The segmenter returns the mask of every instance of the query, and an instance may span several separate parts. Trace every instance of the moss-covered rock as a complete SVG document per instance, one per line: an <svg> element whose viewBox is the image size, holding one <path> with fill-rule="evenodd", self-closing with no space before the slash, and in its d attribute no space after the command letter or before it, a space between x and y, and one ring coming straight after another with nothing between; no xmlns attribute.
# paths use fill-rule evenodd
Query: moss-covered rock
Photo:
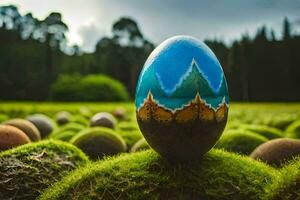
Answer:
<svg viewBox="0 0 300 200"><path fill-rule="evenodd" d="M297 157L297 158L290 162L290 164L281 169L278 178L271 184L267 187L266 186L267 194L266 200L296 200L300 199L300 157Z"/></svg>
<svg viewBox="0 0 300 200"><path fill-rule="evenodd" d="M249 124L243 124L238 128L240 128L254 132L259 134L269 139L281 138L283 135L282 131L273 127L265 126L266 125Z"/></svg>
<svg viewBox="0 0 300 200"><path fill-rule="evenodd" d="M29 137L31 141L36 141L41 140L40 132L39 131L34 124L27 120L21 119L15 118L17 119L13 119L3 122L3 124L13 126L21 130Z"/></svg>
<svg viewBox="0 0 300 200"><path fill-rule="evenodd" d="M272 183L277 174L276 170L262 163L254 161L249 158L218 150L213 149L203 157L202 161L190 163L174 165L168 163L152 150L149 150L131 154L125 154L121 156L94 163L83 168L78 169L70 174L60 182L47 189L40 197L41 200L50 199L97 199L97 198L110 200L111 199L184 199L237 200L259 200L264 198L265 192L265 186Z"/></svg>
<svg viewBox="0 0 300 200"><path fill-rule="evenodd" d="M121 137L112 130L108 128L100 127L93 127L95 128L91 128L84 130L78 134L73 138L72 138L70 142L79 148L84 152L92 159L100 159L106 156L114 155L118 154L127 150L126 144L122 137Z"/></svg>
<svg viewBox="0 0 300 200"><path fill-rule="evenodd" d="M294 122L288 126L286 130L285 129L286 135L287 137L296 138L300 139L300 120L298 120Z"/></svg>
<svg viewBox="0 0 300 200"><path fill-rule="evenodd" d="M0 153L0 199L35 199L40 194L42 190L46 188L51 184L66 175L66 173L84 164L88 163L87 157L78 149L73 145L57 141L44 141L25 145Z"/></svg>
<svg viewBox="0 0 300 200"><path fill-rule="evenodd" d="M77 123L71 122L62 126L49 135L49 138L56 139L64 141L68 141L82 130L85 129L85 126L82 125Z"/></svg>
<svg viewBox="0 0 300 200"><path fill-rule="evenodd" d="M247 155L248 155L258 146L268 141L268 139L260 135L246 130L238 129L236 130L229 130L225 132L215 146L215 148L224 149L228 151L242 154Z"/></svg>
<svg viewBox="0 0 300 200"><path fill-rule="evenodd" d="M25 144L30 142L30 140L28 136L21 130L15 127L8 125L0 125L0 151L6 150L17 146Z"/></svg>
<svg viewBox="0 0 300 200"><path fill-rule="evenodd" d="M273 166L279 167L283 165L288 161L293 159L295 157L300 155L300 141L293 139L283 138L281 139L277 139L271 140L259 146L251 153L250 157L254 158L252 159L260 160L264 162Z"/></svg>
<svg viewBox="0 0 300 200"><path fill-rule="evenodd" d="M70 119L72 115L68 112L66 111L62 111L58 112L55 116L55 120L58 125L68 124L66 123L70 122Z"/></svg>
<svg viewBox="0 0 300 200"><path fill-rule="evenodd" d="M31 122L36 126L39 131L42 138L44 138L50 134L53 130L54 129L54 125L51 119L47 116L43 114L35 114L27 117L26 119Z"/></svg>
<svg viewBox="0 0 300 200"><path fill-rule="evenodd" d="M143 138L141 139L133 145L130 151L133 152L141 151L143 150L150 149L150 147L146 140Z"/></svg>
<svg viewBox="0 0 300 200"><path fill-rule="evenodd" d="M101 112L96 114L91 118L90 125L92 127L98 126L105 127L113 129L115 128L117 122L113 115L111 115L110 113L102 112Z"/></svg>

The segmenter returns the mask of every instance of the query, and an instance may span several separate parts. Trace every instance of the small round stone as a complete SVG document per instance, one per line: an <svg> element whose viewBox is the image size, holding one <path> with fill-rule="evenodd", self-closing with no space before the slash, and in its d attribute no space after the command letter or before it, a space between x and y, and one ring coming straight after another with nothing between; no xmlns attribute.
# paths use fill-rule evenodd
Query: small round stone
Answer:
<svg viewBox="0 0 300 200"><path fill-rule="evenodd" d="M254 159L262 161L266 163L277 167L281 167L286 162L287 162L295 157L300 155L300 141L295 139L281 138L282 139L277 139L271 140L259 146L251 153L250 157Z"/></svg>
<svg viewBox="0 0 300 200"><path fill-rule="evenodd" d="M34 114L27 117L27 120L31 122L36 126L40 133L42 138L44 138L50 134L53 130L54 129L54 125L51 119L47 116L43 114Z"/></svg>
<svg viewBox="0 0 300 200"><path fill-rule="evenodd" d="M126 118L126 111L123 107L119 107L115 109L112 113L114 116L115 117L119 120L122 120Z"/></svg>
<svg viewBox="0 0 300 200"><path fill-rule="evenodd" d="M17 128L9 125L0 125L0 151L5 150L21 145L31 142L29 138L24 132Z"/></svg>
<svg viewBox="0 0 300 200"><path fill-rule="evenodd" d="M34 124L27 120L16 118L18 119L12 119L4 122L3 124L13 126L21 130L29 137L31 141L37 141L41 140L40 132L39 131Z"/></svg>
<svg viewBox="0 0 300 200"><path fill-rule="evenodd" d="M109 128L114 129L116 125L116 120L112 114L105 112L101 112L96 114L91 118L90 125L91 127L100 126Z"/></svg>
<svg viewBox="0 0 300 200"><path fill-rule="evenodd" d="M70 123L71 114L69 112L65 111L60 111L62 112L58 112L55 116L56 123L59 125L63 125L68 123L69 121Z"/></svg>

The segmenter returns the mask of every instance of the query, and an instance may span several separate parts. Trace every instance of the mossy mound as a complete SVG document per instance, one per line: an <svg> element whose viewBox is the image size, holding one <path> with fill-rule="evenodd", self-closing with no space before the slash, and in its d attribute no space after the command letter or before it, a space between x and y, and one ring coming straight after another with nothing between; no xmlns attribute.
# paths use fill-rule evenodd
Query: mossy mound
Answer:
<svg viewBox="0 0 300 200"><path fill-rule="evenodd" d="M139 129L137 124L133 122L122 122L117 125L116 131L125 141L129 149L133 147L132 146L142 138L143 138L143 136Z"/></svg>
<svg viewBox="0 0 300 200"><path fill-rule="evenodd" d="M82 125L77 123L70 122L62 126L49 135L49 138L56 139L64 141L68 141L82 130L86 127Z"/></svg>
<svg viewBox="0 0 300 200"><path fill-rule="evenodd" d="M84 130L78 134L73 138L72 138L70 142L79 148L84 152L92 159L100 159L104 157L105 156L115 155L119 153L124 152L127 150L126 144L122 137L121 137L112 130L108 128L100 127L93 127L95 128L91 128Z"/></svg>
<svg viewBox="0 0 300 200"><path fill-rule="evenodd" d="M246 130L238 129L236 130L229 130L224 133L223 134L220 139L217 143L214 148L224 149L228 151L242 154L247 155L248 155L258 146L268 141L268 139L260 135Z"/></svg>
<svg viewBox="0 0 300 200"><path fill-rule="evenodd" d="M73 145L57 141L44 141L25 145L0 153L0 199L35 199L41 192L44 189L54 182L65 176L67 172L73 170L79 166L88 163L87 157L78 149Z"/></svg>
<svg viewBox="0 0 300 200"><path fill-rule="evenodd" d="M50 134L53 130L54 129L54 125L51 119L47 116L43 114L35 114L27 117L27 120L34 124L37 128L39 131L42 138L44 138Z"/></svg>
<svg viewBox="0 0 300 200"><path fill-rule="evenodd" d="M123 131L128 131L139 130L139 128L136 122L135 123L133 122L120 122L119 124L118 122L116 129Z"/></svg>
<svg viewBox="0 0 300 200"><path fill-rule="evenodd" d="M286 135L287 137L296 138L300 139L300 120L298 120L294 122L288 126L286 130L285 129Z"/></svg>
<svg viewBox="0 0 300 200"><path fill-rule="evenodd" d="M88 119L81 115L72 115L70 119L70 122L77 123L82 125L87 126L89 125L89 121Z"/></svg>
<svg viewBox="0 0 300 200"><path fill-rule="evenodd" d="M21 130L15 127L8 125L0 125L0 151L6 150L20 145L26 144L31 142L28 136Z"/></svg>
<svg viewBox="0 0 300 200"><path fill-rule="evenodd" d="M203 157L202 161L177 165L169 164L153 151L149 150L131 154L126 154L113 158L91 164L83 168L78 169L70 174L60 182L47 189L40 197L41 200L50 199L118 199L188 199L233 200L256 200L263 199L265 194L265 186L272 183L277 174L276 170L260 162L254 161L249 158L218 150L213 149Z"/></svg>
<svg viewBox="0 0 300 200"><path fill-rule="evenodd" d="M280 174L276 180L266 188L268 194L266 198L268 200L299 200L300 198L300 157L295 158L291 163L280 170Z"/></svg>
<svg viewBox="0 0 300 200"><path fill-rule="evenodd" d="M27 120L21 119L15 118L17 119L13 119L3 122L3 124L13 126L21 130L29 137L31 141L36 141L41 140L40 132L39 131L34 124Z"/></svg>
<svg viewBox="0 0 300 200"><path fill-rule="evenodd" d="M113 129L115 128L117 122L113 115L109 113L105 112L101 112L96 114L91 118L90 122L90 126L93 127L98 126L105 127Z"/></svg>
<svg viewBox="0 0 300 200"><path fill-rule="evenodd" d="M130 151L133 152L141 151L143 150L150 149L150 147L146 140L143 138L141 139L133 145Z"/></svg>
<svg viewBox="0 0 300 200"><path fill-rule="evenodd" d="M264 162L273 166L280 167L284 165L287 162L295 157L300 155L300 141L293 139L284 138L280 139L277 139L271 140L259 146L251 153L250 157L254 158L252 159L260 160Z"/></svg>
<svg viewBox="0 0 300 200"><path fill-rule="evenodd" d="M291 124L296 120L296 116L288 114L287 115L283 115L271 117L270 119L267 119L267 122L265 124L269 126L277 128L281 130L284 130Z"/></svg>
<svg viewBox="0 0 300 200"><path fill-rule="evenodd" d="M281 138L283 134L280 130L273 127L265 126L266 125L249 124L243 124L239 126L239 128L251 131L259 134L269 139Z"/></svg>

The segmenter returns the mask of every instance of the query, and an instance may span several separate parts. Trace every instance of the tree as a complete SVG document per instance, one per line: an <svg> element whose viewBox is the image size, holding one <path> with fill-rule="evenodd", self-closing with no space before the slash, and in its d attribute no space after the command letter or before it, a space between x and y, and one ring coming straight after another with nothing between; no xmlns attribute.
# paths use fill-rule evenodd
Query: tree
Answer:
<svg viewBox="0 0 300 200"><path fill-rule="evenodd" d="M123 46L135 47L139 47L143 46L144 41L143 36L136 22L133 20L129 18L122 18L120 19L114 23L112 27L113 39L116 40L117 43Z"/></svg>
<svg viewBox="0 0 300 200"><path fill-rule="evenodd" d="M284 40L288 40L291 39L291 25L287 17L284 18L283 27L283 38Z"/></svg>
<svg viewBox="0 0 300 200"><path fill-rule="evenodd" d="M113 34L112 38L105 37L101 39L98 43L96 47L96 55L97 62L101 63L101 68L103 72L119 80L125 84L127 88L131 95L133 95L135 91L135 87L138 75L147 57L153 49L154 45L150 42L144 38L139 28L137 23L133 20L129 18L121 18L113 24L112 29Z"/></svg>

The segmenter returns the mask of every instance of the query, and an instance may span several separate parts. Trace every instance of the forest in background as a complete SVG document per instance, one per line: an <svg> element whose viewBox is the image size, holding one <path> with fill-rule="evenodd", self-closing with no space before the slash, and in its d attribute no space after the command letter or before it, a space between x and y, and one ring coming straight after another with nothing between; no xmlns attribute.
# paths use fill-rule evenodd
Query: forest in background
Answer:
<svg viewBox="0 0 300 200"><path fill-rule="evenodd" d="M127 17L117 20L112 26L112 34L99 40L93 53L86 53L81 51L79 46L68 47L66 36L68 29L67 24L63 22L61 13L52 12L43 20L36 19L31 13L21 15L15 6L1 6L0 12L0 100L29 100L40 101L51 100L51 89L56 80L63 75L78 77L94 74L104 74L123 83L132 98L134 97L136 82L140 71L146 59L155 46L152 42L145 38L140 30L138 23ZM205 42L214 52L220 61L227 79L231 100L236 101L300 101L300 34L292 34L292 26L286 17L283 22L282 37L276 39L274 31L263 26L259 28L255 36L251 37L246 34L240 39L229 45L219 40L206 40Z"/></svg>

